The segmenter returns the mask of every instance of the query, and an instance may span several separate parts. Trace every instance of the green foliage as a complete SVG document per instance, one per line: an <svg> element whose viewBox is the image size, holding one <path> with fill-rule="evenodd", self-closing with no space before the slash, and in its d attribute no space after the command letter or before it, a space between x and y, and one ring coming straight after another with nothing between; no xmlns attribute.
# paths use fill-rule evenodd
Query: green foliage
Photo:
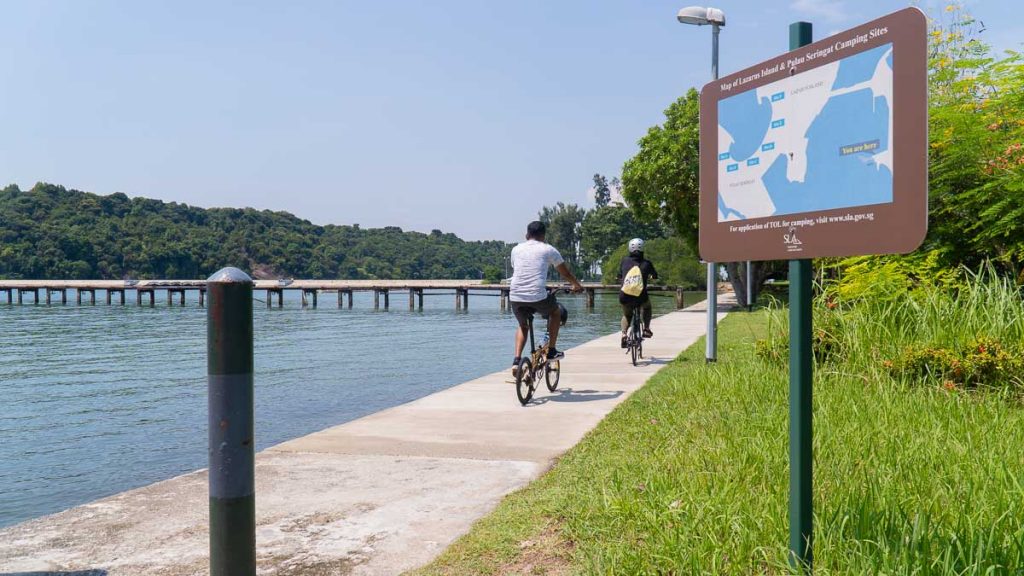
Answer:
<svg viewBox="0 0 1024 576"><path fill-rule="evenodd" d="M658 284L673 285L686 288L702 286L705 280L705 269L685 243L675 236L667 238L654 238L646 241L645 250L645 257L653 263L659 274ZM624 242L607 258L602 269L602 281L606 284L616 284L621 261L628 253L628 247Z"/></svg>
<svg viewBox="0 0 1024 576"><path fill-rule="evenodd" d="M565 260L569 268L576 274L580 274L582 260L580 255L581 227L587 211L574 204L565 204L559 201L555 206L543 207L538 216L539 220L547 225L546 242L557 248Z"/></svg>
<svg viewBox="0 0 1024 576"><path fill-rule="evenodd" d="M861 261L850 267L856 271L843 277L823 279L814 302L814 356L821 369L858 373L868 380L898 378L901 382L940 384L949 388L997 387L1019 391L1024 383L1024 306L1020 289L989 265L976 274L963 270L952 272L937 265L934 254L923 254L914 267L912 259L876 258L871 266ZM788 359L788 318L784 310L774 306L769 317L768 336L755 345L758 356L782 366Z"/></svg>
<svg viewBox="0 0 1024 576"><path fill-rule="evenodd" d="M997 340L987 337L978 337L968 344L957 349L941 347L914 345L907 348L893 360L883 363L895 377L911 382L920 381L941 382L946 389L982 387L1009 387L1019 389L1024 385L1024 347L1019 344L1008 346Z"/></svg>
<svg viewBox="0 0 1024 576"><path fill-rule="evenodd" d="M501 267L510 247L502 241L467 242L435 229L429 234L403 231L399 228L363 229L358 226L317 226L287 213L249 209L206 209L119 194L100 196L40 183L25 193L13 185L0 190L0 278L204 278L223 266L236 266L258 277L357 278L480 278L485 266Z"/></svg>
<svg viewBox="0 0 1024 576"><path fill-rule="evenodd" d="M694 255L698 252L699 160L699 96L696 90L692 89L672 104L664 113L666 118L663 125L651 127L639 143L639 152L624 163L622 178L622 195L642 221L661 221L686 243Z"/></svg>
<svg viewBox="0 0 1024 576"><path fill-rule="evenodd" d="M890 255L851 257L832 262L819 261L819 269L832 280L822 285L825 300L850 302L864 299L889 300L900 298L908 291L929 286L954 289L964 284L964 270L950 265L942 250L924 251L920 250L906 256Z"/></svg>
<svg viewBox="0 0 1024 576"><path fill-rule="evenodd" d="M583 261L603 267L611 253L634 237L649 239L661 238L664 234L661 226L656 223L652 224L639 222L629 208L619 205L609 205L588 211L582 222L581 231L581 254Z"/></svg>
<svg viewBox="0 0 1024 576"><path fill-rule="evenodd" d="M483 274L483 280L489 284L499 284L502 280L502 269L494 265L488 265L484 267Z"/></svg>
<svg viewBox="0 0 1024 576"><path fill-rule="evenodd" d="M597 208L602 208L609 205L611 198L611 189L607 178L599 173L593 175L594 189L594 200Z"/></svg>
<svg viewBox="0 0 1024 576"><path fill-rule="evenodd" d="M1024 229L1020 225L1024 211L1024 60L1019 53L1010 51L997 59L979 39L978 24L963 10L955 6L934 21L931 38L929 122L930 156L930 228L928 246L945 249L955 262L975 266L983 260L992 259L1002 268L1016 271L1024 254Z"/></svg>

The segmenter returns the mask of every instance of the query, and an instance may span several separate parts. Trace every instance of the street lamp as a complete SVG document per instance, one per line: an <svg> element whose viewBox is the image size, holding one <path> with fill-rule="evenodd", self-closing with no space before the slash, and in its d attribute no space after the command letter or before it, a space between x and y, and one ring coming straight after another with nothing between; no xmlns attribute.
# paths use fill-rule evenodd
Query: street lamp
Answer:
<svg viewBox="0 0 1024 576"><path fill-rule="evenodd" d="M700 26L711 25L712 29L712 75L714 80L718 80L718 51L720 27L726 26L725 15L721 9L692 6L683 8L678 13L677 18L680 23ZM707 262L707 293L706 297L707 313L706 362L715 362L717 358L717 283L716 264L712 262Z"/></svg>

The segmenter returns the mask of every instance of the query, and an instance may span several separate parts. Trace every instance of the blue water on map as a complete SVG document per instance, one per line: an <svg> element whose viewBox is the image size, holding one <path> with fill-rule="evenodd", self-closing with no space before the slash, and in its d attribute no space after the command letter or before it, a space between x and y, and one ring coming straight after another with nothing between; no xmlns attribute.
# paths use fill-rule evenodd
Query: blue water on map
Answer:
<svg viewBox="0 0 1024 576"><path fill-rule="evenodd" d="M207 466L206 315L190 293L187 307L166 307L160 293L157 307L0 305L0 510L0 526L50 513ZM259 449L394 406L508 366L511 360L514 320L508 312L500 312L497 297L470 295L469 311L455 312L453 293L427 296L424 311L410 311L404 294L391 293L391 310L373 311L371 294L356 292L353 310L337 308L333 295L320 294L319 308L302 308L297 293L286 293L285 308L269 310L259 301L254 312L256 445ZM582 297L558 295L571 314L559 340L560 349L618 330L620 308L615 295L597 295L595 310L586 311ZM674 309L673 297L652 297L656 315ZM568 379L575 361L569 350L563 365ZM511 385L507 391L510 406L519 406ZM698 301L698 294L687 293L687 303Z"/></svg>
<svg viewBox="0 0 1024 576"><path fill-rule="evenodd" d="M807 171L804 182L789 182L786 173L788 158L781 154L764 175L763 181L779 215L811 211L891 202L893 196L892 175L888 168L875 165L872 155L888 149L888 104L883 97L874 98L870 90L864 89L831 98L808 130ZM879 147L869 153L840 155L839 147L879 139ZM860 164L859 169L850 169L852 163ZM817 190L826 192L822 194L812 194Z"/></svg>
<svg viewBox="0 0 1024 576"><path fill-rule="evenodd" d="M875 48L840 60L839 69L832 90L849 87L868 81L873 77L879 62L884 54L893 46L889 43Z"/></svg>
<svg viewBox="0 0 1024 576"><path fill-rule="evenodd" d="M772 107L768 98L757 99L756 90L749 91L719 101L718 106L719 123L732 137L734 141L729 150L731 157L737 161L745 160L757 152L769 128L772 115Z"/></svg>

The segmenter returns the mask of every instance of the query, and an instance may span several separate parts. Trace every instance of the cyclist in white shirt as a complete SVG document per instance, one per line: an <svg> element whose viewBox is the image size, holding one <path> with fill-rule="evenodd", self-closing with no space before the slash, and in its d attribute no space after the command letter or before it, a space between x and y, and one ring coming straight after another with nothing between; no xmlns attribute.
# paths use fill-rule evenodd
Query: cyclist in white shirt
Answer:
<svg viewBox="0 0 1024 576"><path fill-rule="evenodd" d="M583 287L568 268L558 250L544 242L546 230L545 223L536 220L527 226L526 242L521 243L514 247L511 253L511 260L514 270L510 285L509 299L520 328L516 329L513 365L513 371L517 370L520 363L527 336L529 318L535 313L548 317L549 346L547 355L550 360L564 357L564 353L556 349L556 344L561 316L554 293L548 293L546 279L549 266L553 266L565 280L571 284L574 292L582 291Z"/></svg>

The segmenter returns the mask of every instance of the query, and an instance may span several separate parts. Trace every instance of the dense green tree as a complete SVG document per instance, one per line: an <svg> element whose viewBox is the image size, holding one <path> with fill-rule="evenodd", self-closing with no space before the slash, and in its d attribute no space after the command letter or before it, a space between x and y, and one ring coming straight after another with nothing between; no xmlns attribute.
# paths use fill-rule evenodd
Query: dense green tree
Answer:
<svg viewBox="0 0 1024 576"><path fill-rule="evenodd" d="M581 228L586 211L577 205L559 202L554 206L545 206L541 210L537 218L547 226L546 241L559 250L571 270L576 274L581 274L580 242L581 238Z"/></svg>
<svg viewBox="0 0 1024 576"><path fill-rule="evenodd" d="M467 242L435 229L431 234L404 231L399 228L363 229L358 226L317 226L285 212L247 209L206 209L119 194L100 196L40 183L27 192L13 185L0 190L0 278L204 278L221 267L231 265L249 271L254 277L361 278L481 278L487 265L502 268L510 245L499 241Z"/></svg>
<svg viewBox="0 0 1024 576"><path fill-rule="evenodd" d="M999 58L993 56L988 46L979 41L978 24L964 11L955 7L933 21L929 83L930 190L930 228L925 247L942 252L948 263L962 263L974 266L986 259L992 259L1004 270L1019 274L1024 252L1024 132L1024 60L1019 53L1011 51Z"/></svg>
<svg viewBox="0 0 1024 576"><path fill-rule="evenodd" d="M611 190L607 178L600 174L595 173L593 177L594 189L594 196L595 206L598 208L602 208L609 205L611 198Z"/></svg>
<svg viewBox="0 0 1024 576"><path fill-rule="evenodd" d="M664 236L663 227L658 223L643 223L638 221L629 208L619 205L608 205L587 211L581 226L581 256L583 261L600 269L610 253L630 239L636 237L647 239L658 238Z"/></svg>
<svg viewBox="0 0 1024 576"><path fill-rule="evenodd" d="M705 268L684 241L677 237L668 238L654 238L646 242L645 257L653 263L659 274L657 284L681 286L685 288L697 288L705 284ZM621 262L628 252L628 248L625 242L616 247L603 264L602 281L606 284L615 284L619 275Z"/></svg>

